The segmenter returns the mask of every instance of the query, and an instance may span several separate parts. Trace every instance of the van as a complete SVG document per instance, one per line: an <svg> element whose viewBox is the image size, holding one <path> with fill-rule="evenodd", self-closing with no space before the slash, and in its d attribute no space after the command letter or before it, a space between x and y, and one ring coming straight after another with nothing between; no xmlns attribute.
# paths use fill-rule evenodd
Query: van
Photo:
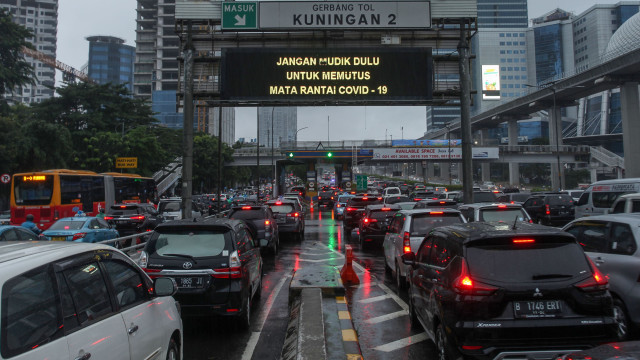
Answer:
<svg viewBox="0 0 640 360"><path fill-rule="evenodd" d="M605 180L596 182L590 185L581 196L576 205L575 210L575 218L604 214L606 209L610 209L614 202L621 196L627 194L640 192L640 178L630 178L626 179Z"/></svg>

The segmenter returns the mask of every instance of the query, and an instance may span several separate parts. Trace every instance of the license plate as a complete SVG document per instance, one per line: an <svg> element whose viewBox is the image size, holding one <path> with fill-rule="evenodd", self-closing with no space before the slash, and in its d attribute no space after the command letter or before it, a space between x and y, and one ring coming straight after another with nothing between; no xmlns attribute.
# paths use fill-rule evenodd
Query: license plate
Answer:
<svg viewBox="0 0 640 360"><path fill-rule="evenodd" d="M66 237L52 237L52 241L66 241Z"/></svg>
<svg viewBox="0 0 640 360"><path fill-rule="evenodd" d="M515 301L513 304L515 316L519 318L555 318L562 314L562 310L561 301L557 300L537 300L533 301Z"/></svg>
<svg viewBox="0 0 640 360"><path fill-rule="evenodd" d="M180 277L182 278L177 278L176 280L178 287L183 288L197 288L202 287L203 283L203 278L201 277Z"/></svg>

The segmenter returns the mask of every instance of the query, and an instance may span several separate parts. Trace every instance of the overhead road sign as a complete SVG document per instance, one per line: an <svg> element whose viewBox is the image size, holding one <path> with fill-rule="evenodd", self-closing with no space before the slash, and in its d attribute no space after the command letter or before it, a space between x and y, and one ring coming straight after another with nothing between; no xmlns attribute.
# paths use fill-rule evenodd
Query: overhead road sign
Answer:
<svg viewBox="0 0 640 360"><path fill-rule="evenodd" d="M302 103L317 102L345 103L408 102L413 103L430 101L432 97L432 61L431 48L335 48L331 49L325 48L304 49L294 48L223 48L221 67L221 96L222 100Z"/></svg>
<svg viewBox="0 0 640 360"><path fill-rule="evenodd" d="M323 1L319 2L311 1L260 1L259 6L259 29L264 30L279 30L346 29L352 30L361 29L427 29L431 27L430 1Z"/></svg>
<svg viewBox="0 0 640 360"><path fill-rule="evenodd" d="M462 148L455 148L437 147L427 148L422 147L420 148L377 148L373 149L373 155L372 160L376 161L379 160L462 160ZM499 149L496 147L474 147L472 150L472 158L477 160L486 159L499 159Z"/></svg>
<svg viewBox="0 0 640 360"><path fill-rule="evenodd" d="M138 158L136 157L119 157L117 158L116 159L116 168L137 168L137 164Z"/></svg>
<svg viewBox="0 0 640 360"><path fill-rule="evenodd" d="M234 1L230 2L222 2L222 30L250 30L257 29L258 9L257 2Z"/></svg>

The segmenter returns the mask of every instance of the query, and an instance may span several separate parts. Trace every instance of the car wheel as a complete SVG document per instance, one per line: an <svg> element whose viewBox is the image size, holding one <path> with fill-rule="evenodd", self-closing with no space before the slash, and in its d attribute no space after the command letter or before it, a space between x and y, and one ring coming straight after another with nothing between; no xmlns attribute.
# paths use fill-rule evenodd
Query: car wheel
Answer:
<svg viewBox="0 0 640 360"><path fill-rule="evenodd" d="M630 328L630 324L629 319L627 315L625 306L623 302L619 299L614 299L614 318L618 325L617 333L618 341L624 341L629 339Z"/></svg>
<svg viewBox="0 0 640 360"><path fill-rule="evenodd" d="M409 317L411 328L414 330L419 330L421 325L420 324L418 320L411 292L411 286L409 286L408 295L409 293Z"/></svg>
<svg viewBox="0 0 640 360"><path fill-rule="evenodd" d="M168 346L166 360L179 360L179 354L178 347L174 339L171 339Z"/></svg>
<svg viewBox="0 0 640 360"><path fill-rule="evenodd" d="M392 270L388 264L386 260L386 254L385 256L384 263L385 273L387 273L388 274L392 272Z"/></svg>
<svg viewBox="0 0 640 360"><path fill-rule="evenodd" d="M246 330L250 328L251 305L251 298L246 299L246 303L244 311L239 315L238 322L238 328L241 330Z"/></svg>
<svg viewBox="0 0 640 360"><path fill-rule="evenodd" d="M395 269L395 274L397 290L398 294L400 294L401 290L404 290L406 286L406 282L405 278L401 275L400 270L400 268L398 264L396 264Z"/></svg>
<svg viewBox="0 0 640 360"><path fill-rule="evenodd" d="M450 345L445 333L441 322L436 329L435 342L436 348L438 353L437 360L462 360L463 358L461 354L455 349Z"/></svg>
<svg viewBox="0 0 640 360"><path fill-rule="evenodd" d="M262 273L260 276L259 284L258 282L257 288L254 295L254 299L260 299L262 294Z"/></svg>
<svg viewBox="0 0 640 360"><path fill-rule="evenodd" d="M366 246L366 240L362 233L360 231L359 238L359 242L361 250L365 250Z"/></svg>
<svg viewBox="0 0 640 360"><path fill-rule="evenodd" d="M279 238L278 240L277 238L273 240L273 244L271 250L272 255L275 257L277 255L278 251L278 246Z"/></svg>

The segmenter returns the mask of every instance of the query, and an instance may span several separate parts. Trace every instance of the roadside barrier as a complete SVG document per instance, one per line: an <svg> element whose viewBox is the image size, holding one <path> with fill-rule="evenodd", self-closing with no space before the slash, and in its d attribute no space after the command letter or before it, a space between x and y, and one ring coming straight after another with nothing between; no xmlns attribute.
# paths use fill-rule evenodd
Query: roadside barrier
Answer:
<svg viewBox="0 0 640 360"><path fill-rule="evenodd" d="M351 245L346 245L345 250L346 254L345 259L345 264L340 271L341 279L344 284L359 284L360 282L358 277L354 270L352 265L353 257L353 251Z"/></svg>

